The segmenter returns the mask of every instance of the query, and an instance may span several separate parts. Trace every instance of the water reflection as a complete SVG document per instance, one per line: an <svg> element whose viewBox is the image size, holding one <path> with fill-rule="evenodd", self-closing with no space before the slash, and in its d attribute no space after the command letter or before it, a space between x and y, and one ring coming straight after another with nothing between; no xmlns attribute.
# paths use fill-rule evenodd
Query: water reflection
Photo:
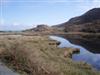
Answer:
<svg viewBox="0 0 100 75"><path fill-rule="evenodd" d="M61 35L61 37L65 38L71 42L71 43L75 44L80 45L85 48L89 51L96 54L100 54L100 37L99 39L100 35L96 36L98 35L91 35L93 36L89 35L87 36L86 34L85 36L79 35Z"/></svg>
<svg viewBox="0 0 100 75"><path fill-rule="evenodd" d="M63 47L68 47L79 48L80 49L80 53L78 54L73 54L72 59L75 61L84 61L92 65L95 69L100 70L100 54L95 54L91 52L90 52L86 49L83 47L79 45L73 44L67 39L61 38L63 37L54 36L50 36L51 39L56 40L62 43L58 46L62 48Z"/></svg>

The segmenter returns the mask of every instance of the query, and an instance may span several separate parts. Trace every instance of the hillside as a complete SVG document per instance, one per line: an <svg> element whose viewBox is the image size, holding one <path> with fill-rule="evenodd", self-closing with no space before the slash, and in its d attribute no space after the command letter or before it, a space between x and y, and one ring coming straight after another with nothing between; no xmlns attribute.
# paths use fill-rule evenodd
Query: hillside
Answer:
<svg viewBox="0 0 100 75"><path fill-rule="evenodd" d="M52 33L67 32L90 32L95 33L100 32L100 8L96 8L92 9L83 14L83 15L72 18L68 21L67 22L56 25L51 26L51 27L47 25L43 24L39 25L37 25L37 27L26 30L24 31L27 31L32 32L30 31L35 32L49 33L48 34Z"/></svg>
<svg viewBox="0 0 100 75"><path fill-rule="evenodd" d="M69 32L69 31L80 32L100 32L100 8L95 8L93 9L92 9L88 11L84 14L80 16L72 18L67 22L54 26L54 27L59 28L64 28L64 31Z"/></svg>

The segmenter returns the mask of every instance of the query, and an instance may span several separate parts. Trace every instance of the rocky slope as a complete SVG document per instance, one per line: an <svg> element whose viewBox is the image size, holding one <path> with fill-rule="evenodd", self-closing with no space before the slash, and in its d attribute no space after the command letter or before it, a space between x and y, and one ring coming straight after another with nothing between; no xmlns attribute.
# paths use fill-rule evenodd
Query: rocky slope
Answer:
<svg viewBox="0 0 100 75"><path fill-rule="evenodd" d="M37 25L37 27L31 29L25 30L27 31L40 32L50 31L48 30L52 31L53 29L47 25L43 24L39 25Z"/></svg>
<svg viewBox="0 0 100 75"><path fill-rule="evenodd" d="M32 34L38 34L40 35L43 34L41 35L48 34L46 35L51 34L55 34L59 33L57 34L63 33L63 31L64 29L56 27L53 27L43 24L39 25L37 25L37 27L25 30L24 32L30 32L28 33L32 32Z"/></svg>

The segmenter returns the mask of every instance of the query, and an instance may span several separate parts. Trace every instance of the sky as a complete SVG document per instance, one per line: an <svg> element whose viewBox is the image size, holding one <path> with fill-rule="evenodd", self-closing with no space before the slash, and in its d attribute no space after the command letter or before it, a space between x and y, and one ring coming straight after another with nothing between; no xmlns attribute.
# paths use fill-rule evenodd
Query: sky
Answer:
<svg viewBox="0 0 100 75"><path fill-rule="evenodd" d="M93 8L97 8L100 7L100 0L0 0L0 30L17 30L26 29L37 26L39 24L46 24L50 26L55 25L66 22L67 21L71 18L76 16L80 16L81 15L87 11Z"/></svg>

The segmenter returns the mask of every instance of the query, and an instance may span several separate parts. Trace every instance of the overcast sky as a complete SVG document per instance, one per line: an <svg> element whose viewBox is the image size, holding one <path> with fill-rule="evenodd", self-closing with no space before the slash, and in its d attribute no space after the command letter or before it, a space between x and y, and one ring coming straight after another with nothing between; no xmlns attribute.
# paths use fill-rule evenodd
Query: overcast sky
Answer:
<svg viewBox="0 0 100 75"><path fill-rule="evenodd" d="M0 0L0 30L17 30L33 27L37 25L38 24L43 24L54 25L62 23L67 21L71 18L77 16L78 16L93 8L95 8L100 7L100 0Z"/></svg>

